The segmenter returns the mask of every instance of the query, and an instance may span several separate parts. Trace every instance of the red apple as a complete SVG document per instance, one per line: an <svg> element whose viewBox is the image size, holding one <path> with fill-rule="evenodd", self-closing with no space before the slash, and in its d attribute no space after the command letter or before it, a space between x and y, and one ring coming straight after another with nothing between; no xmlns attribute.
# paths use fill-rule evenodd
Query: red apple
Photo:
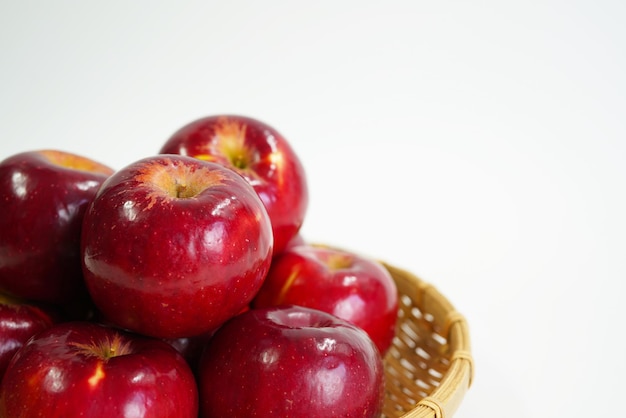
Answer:
<svg viewBox="0 0 626 418"><path fill-rule="evenodd" d="M102 182L112 173L112 169L85 157L61 151L51 150L21 152L0 162L0 290L22 298L64 304L86 295L82 277L80 255L80 236L82 220L87 203L92 199Z"/></svg>
<svg viewBox="0 0 626 418"><path fill-rule="evenodd" d="M284 249L288 242L299 230L304 220L308 204L308 189L304 170L300 160L286 139L274 128L260 121L251 118L235 115L219 115L202 118L185 125L171 136L161 148L160 153L186 155L218 163L235 170L248 180L260 197L266 207L272 224L274 239L274 252L279 253Z"/></svg>
<svg viewBox="0 0 626 418"><path fill-rule="evenodd" d="M398 311L398 295L395 283L389 273L379 262L357 254L333 248L309 245L296 245L286 250L274 259L265 281L252 303L254 307L264 307L285 304L293 304L319 309L351 322L365 330L384 356L394 337Z"/></svg>
<svg viewBox="0 0 626 418"><path fill-rule="evenodd" d="M379 417L384 399L383 363L378 350L363 330L330 314L316 310L297 306L284 306L264 309L253 309L235 317L218 329L202 354L198 371L201 417L304 417L308 418L349 417Z"/></svg>
<svg viewBox="0 0 626 418"><path fill-rule="evenodd" d="M85 281L95 304L108 321L120 327L151 336L163 338L189 337L209 332L246 307L261 286L270 265L272 253L272 234L270 221L263 204L248 182L235 172L220 165L181 155L156 155L136 161L113 174L102 186L85 213L82 238L82 250Z"/></svg>
<svg viewBox="0 0 626 418"><path fill-rule="evenodd" d="M0 294L0 381L4 373L9 362L15 353L34 335L50 327L59 320L57 314L46 307L33 303L20 300L4 294Z"/></svg>
<svg viewBox="0 0 626 418"><path fill-rule="evenodd" d="M183 357L173 348L162 341L124 333L112 328L86 322L66 322L39 333L15 354L7 369L0 388L0 417L45 417L49 418L82 417L167 417L196 418L198 411L198 394L194 375Z"/></svg>

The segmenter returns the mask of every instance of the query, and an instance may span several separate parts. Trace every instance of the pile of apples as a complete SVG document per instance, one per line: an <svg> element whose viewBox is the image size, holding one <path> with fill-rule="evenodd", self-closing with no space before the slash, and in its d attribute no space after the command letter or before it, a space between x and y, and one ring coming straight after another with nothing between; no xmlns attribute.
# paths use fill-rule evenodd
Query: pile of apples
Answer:
<svg viewBox="0 0 626 418"><path fill-rule="evenodd" d="M397 288L387 270L376 261L348 251L307 243L300 234L309 199L304 167L291 146L276 129L258 120L237 115L216 115L195 120L172 134L157 152L117 170L92 159L61 150L31 150L7 157L0 166L0 418L31 417L310 417L379 417L384 400L383 358L394 337L398 306Z"/></svg>

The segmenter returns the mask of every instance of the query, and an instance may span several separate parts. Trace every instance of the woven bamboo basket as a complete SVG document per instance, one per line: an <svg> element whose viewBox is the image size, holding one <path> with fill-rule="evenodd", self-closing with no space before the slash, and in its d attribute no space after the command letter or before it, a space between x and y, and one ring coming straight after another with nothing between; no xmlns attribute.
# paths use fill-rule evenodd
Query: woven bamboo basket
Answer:
<svg viewBox="0 0 626 418"><path fill-rule="evenodd" d="M457 312L448 300L431 285L412 274L383 262L395 281L400 295L400 306L395 339L385 358L386 397L382 417L425 418L449 418L453 416L472 382L473 372L473 361L470 349L470 342L467 322L461 314Z"/></svg>

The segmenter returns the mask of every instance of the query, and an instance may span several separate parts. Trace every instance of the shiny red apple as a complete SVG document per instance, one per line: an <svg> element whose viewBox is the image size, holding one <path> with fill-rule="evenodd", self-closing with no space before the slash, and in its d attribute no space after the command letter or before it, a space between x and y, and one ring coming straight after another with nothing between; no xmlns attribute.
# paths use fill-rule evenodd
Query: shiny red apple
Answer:
<svg viewBox="0 0 626 418"><path fill-rule="evenodd" d="M264 307L285 304L294 304L319 309L351 322L365 330L376 344L383 356L390 346L394 337L398 311L398 295L395 283L389 273L378 261L347 251L326 247L301 244L287 249L275 258L265 281L252 303L254 307Z"/></svg>
<svg viewBox="0 0 626 418"><path fill-rule="evenodd" d="M125 333L115 329L88 322L64 322L39 333L17 352L9 364L0 387L0 418L33 417L60 418L79 417L89 417L196 418L198 411L198 393L194 375L185 360L174 348L162 341Z"/></svg>
<svg viewBox="0 0 626 418"><path fill-rule="evenodd" d="M0 163L0 290L7 293L23 298L60 304L74 303L77 298L83 298L86 294L82 278L80 255L80 237L82 220L86 207L103 181L114 171L110 168L85 157L58 150L38 150L19 153L7 158Z"/></svg>
<svg viewBox="0 0 626 418"><path fill-rule="evenodd" d="M240 173L254 188L265 205L272 223L274 239L274 253L280 253L292 237L297 234L304 220L308 204L308 188L304 169L299 158L287 140L274 128L259 120L237 115L217 115L202 118L185 125L171 136L161 148L160 153L186 155L222 164Z"/></svg>
<svg viewBox="0 0 626 418"><path fill-rule="evenodd" d="M59 320L58 314L45 305L45 307L35 303L22 300L0 293L0 381L4 373L9 362L15 353L34 335L50 327Z"/></svg>
<svg viewBox="0 0 626 418"><path fill-rule="evenodd" d="M270 265L272 253L272 234L270 220L261 201L248 182L235 172L220 165L181 155L156 155L134 162L113 174L102 186L85 213L82 235L83 268L86 284L94 302L107 320L117 326L150 336L165 338L189 337L209 332L246 307L261 286Z"/></svg>
<svg viewBox="0 0 626 418"><path fill-rule="evenodd" d="M383 363L378 351L365 332L358 327L325 312L297 306L283 306L264 309L253 309L231 319L216 332L203 352L198 370L201 417L290 417L317 418L340 417L379 417L384 399Z"/></svg>

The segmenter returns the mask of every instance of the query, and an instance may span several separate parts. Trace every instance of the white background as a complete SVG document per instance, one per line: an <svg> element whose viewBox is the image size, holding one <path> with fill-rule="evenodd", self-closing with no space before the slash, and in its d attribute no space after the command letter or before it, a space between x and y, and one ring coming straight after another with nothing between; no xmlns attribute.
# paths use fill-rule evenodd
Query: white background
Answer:
<svg viewBox="0 0 626 418"><path fill-rule="evenodd" d="M626 367L624 338L626 170L626 1L429 1L343 2L233 1L114 1L0 1L0 158L36 148L56 148L88 156L116 168L155 153L174 130L198 117L220 113L238 113L258 118L274 126L290 140L308 171L311 203L303 233L306 239L350 248L408 269L439 288L469 321L477 378L456 415L461 418L555 416L618 416L623 413Z"/></svg>

